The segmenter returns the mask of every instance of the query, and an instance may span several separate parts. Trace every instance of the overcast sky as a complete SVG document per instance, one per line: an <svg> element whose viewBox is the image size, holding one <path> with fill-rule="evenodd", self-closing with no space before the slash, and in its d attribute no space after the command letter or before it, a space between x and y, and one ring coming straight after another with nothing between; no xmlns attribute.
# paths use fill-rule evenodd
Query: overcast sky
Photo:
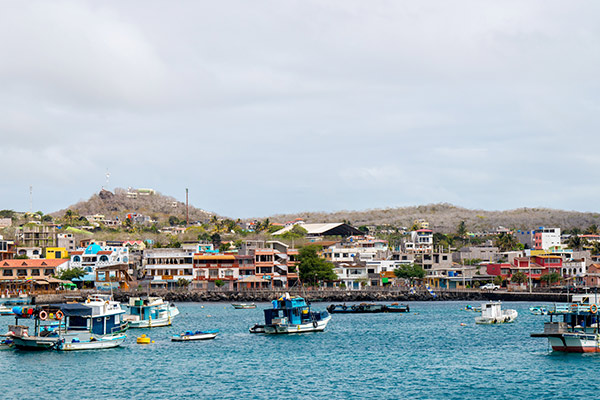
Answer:
<svg viewBox="0 0 600 400"><path fill-rule="evenodd" d="M232 217L266 216L281 212L355 210L447 202L470 208L497 209L540 206L598 212L600 150L600 2L590 1L387 1L371 0L309 1L76 1L3 1L0 16L0 209L29 210L29 185L33 185L33 209L49 213L90 197L106 183L105 172L110 171L109 189L133 187L150 188L183 201L188 186L191 205Z"/></svg>

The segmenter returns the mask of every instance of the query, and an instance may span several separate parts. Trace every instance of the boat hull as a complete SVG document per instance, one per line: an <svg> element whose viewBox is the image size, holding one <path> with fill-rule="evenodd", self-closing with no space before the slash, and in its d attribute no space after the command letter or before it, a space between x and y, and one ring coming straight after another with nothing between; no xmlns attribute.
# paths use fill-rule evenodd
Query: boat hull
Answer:
<svg viewBox="0 0 600 400"><path fill-rule="evenodd" d="M307 323L297 325L295 324L280 324L264 325L264 334L286 334L301 333L316 332L320 332L324 330L331 319L331 316L326 318L318 321L314 321Z"/></svg>
<svg viewBox="0 0 600 400"><path fill-rule="evenodd" d="M584 334L566 333L561 335L552 337L548 337L549 343L553 350L558 352L579 353L596 353L600 352L600 337L593 334Z"/></svg>
<svg viewBox="0 0 600 400"><path fill-rule="evenodd" d="M15 347L20 350L33 350L31 351L50 350L55 348L60 340L61 339L57 337L47 338L49 337L31 336L24 337L14 336L9 337L12 339Z"/></svg>
<svg viewBox="0 0 600 400"><path fill-rule="evenodd" d="M149 328L169 326L172 324L172 319L176 316L180 314L179 310L175 307L169 309L167 316L153 319L136 320L126 315L125 319L129 324L129 328Z"/></svg>
<svg viewBox="0 0 600 400"><path fill-rule="evenodd" d="M232 304L232 306L236 309L255 309L256 307L256 305L254 304Z"/></svg>
<svg viewBox="0 0 600 400"><path fill-rule="evenodd" d="M195 341L202 340L207 340L214 339L217 335L217 333L209 333L205 334L189 335L177 336L173 336L171 340L175 342Z"/></svg>
<svg viewBox="0 0 600 400"><path fill-rule="evenodd" d="M125 340L127 336L125 335L116 335L114 336L107 336L98 338L94 340L83 341L77 342L62 342L58 345L57 350L64 351L89 350L104 349L117 347L121 345Z"/></svg>

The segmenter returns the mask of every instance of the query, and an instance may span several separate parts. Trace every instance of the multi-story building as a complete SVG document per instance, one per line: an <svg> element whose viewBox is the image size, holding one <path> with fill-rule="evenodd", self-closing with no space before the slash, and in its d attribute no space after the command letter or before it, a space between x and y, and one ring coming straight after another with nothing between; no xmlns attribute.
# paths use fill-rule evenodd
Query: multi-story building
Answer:
<svg viewBox="0 0 600 400"><path fill-rule="evenodd" d="M183 279L191 283L194 279L194 252L178 248L159 248L144 251L142 261L145 277L153 287L161 287L172 288L180 285L180 280Z"/></svg>
<svg viewBox="0 0 600 400"><path fill-rule="evenodd" d="M56 245L56 230L54 226L27 224L21 228L19 235L19 245L25 247L41 247L43 248Z"/></svg>
<svg viewBox="0 0 600 400"><path fill-rule="evenodd" d="M1 261L14 258L16 254L15 247L15 245L13 241L5 240L1 235L0 237L0 261Z"/></svg>
<svg viewBox="0 0 600 400"><path fill-rule="evenodd" d="M194 259L195 287L208 289L215 288L217 280L223 282L223 288L231 290L236 290L243 287L250 288L255 288L254 281L256 280L251 279L255 274L254 258L250 255L216 254L195 254ZM266 287L268 282L265 280L265 285L258 285L257 288Z"/></svg>
<svg viewBox="0 0 600 400"><path fill-rule="evenodd" d="M433 231L429 229L419 229L419 230L410 232L411 237L409 241L404 242L404 251L411 253L422 253L433 252Z"/></svg>
<svg viewBox="0 0 600 400"><path fill-rule="evenodd" d="M8 294L27 291L52 290L56 289L62 281L53 277L59 269L67 268L68 260L44 259L13 259L0 261L0 292L4 294Z"/></svg>
<svg viewBox="0 0 600 400"><path fill-rule="evenodd" d="M71 233L59 233L55 236L57 236L57 242L56 247L62 248L66 248L67 252L75 251L76 249L76 245L74 235Z"/></svg>
<svg viewBox="0 0 600 400"><path fill-rule="evenodd" d="M19 246L18 248L17 246L16 252L17 256L24 258L33 259L38 259L42 258L43 249L40 247L23 247Z"/></svg>
<svg viewBox="0 0 600 400"><path fill-rule="evenodd" d="M561 232L560 228L547 228L541 227L538 229L523 231L519 230L515 233L518 241L524 245L526 249L544 250L548 250L552 248L559 248L561 245Z"/></svg>

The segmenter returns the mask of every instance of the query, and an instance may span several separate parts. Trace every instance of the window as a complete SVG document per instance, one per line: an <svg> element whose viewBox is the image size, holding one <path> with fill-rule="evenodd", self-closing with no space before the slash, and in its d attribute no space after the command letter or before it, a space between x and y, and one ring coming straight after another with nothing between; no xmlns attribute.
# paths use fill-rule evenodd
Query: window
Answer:
<svg viewBox="0 0 600 400"><path fill-rule="evenodd" d="M73 257L73 261L76 262L80 262L81 260L80 256L77 255Z"/></svg>
<svg viewBox="0 0 600 400"><path fill-rule="evenodd" d="M40 276L40 270L38 269L32 269L31 272L31 276Z"/></svg>
<svg viewBox="0 0 600 400"><path fill-rule="evenodd" d="M54 275L55 272L53 268L46 268L48 269L44 269L44 275L49 276Z"/></svg>
<svg viewBox="0 0 600 400"><path fill-rule="evenodd" d="M3 275L4 276L13 276L13 271L10 269L5 269L4 268L2 276Z"/></svg>
<svg viewBox="0 0 600 400"><path fill-rule="evenodd" d="M25 269L17 269L17 276L26 276L27 274L27 270Z"/></svg>

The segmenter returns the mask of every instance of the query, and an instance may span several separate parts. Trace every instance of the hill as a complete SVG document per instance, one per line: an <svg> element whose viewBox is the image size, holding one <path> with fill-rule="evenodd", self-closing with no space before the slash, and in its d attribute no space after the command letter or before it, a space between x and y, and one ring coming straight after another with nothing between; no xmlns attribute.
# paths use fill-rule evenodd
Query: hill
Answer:
<svg viewBox="0 0 600 400"><path fill-rule="evenodd" d="M114 192L103 190L91 196L88 200L79 202L65 209L64 209L51 214L56 217L62 217L65 213L67 209L74 211L83 216L87 215L102 214L108 219L113 219L117 217L121 220L127 213L136 213L150 216L152 219L163 222L168 220L169 216L175 216L181 219L185 219L186 215L186 207L184 202L177 201L175 198L152 191L146 191L141 189L135 190L126 190L118 187ZM204 221L209 219L216 214L189 205L189 214L190 222L195 221Z"/></svg>
<svg viewBox="0 0 600 400"><path fill-rule="evenodd" d="M553 227L559 227L564 230L575 228L584 229L591 225L600 225L600 214L542 208L522 208L504 211L473 210L443 203L409 207L366 210L367 211L341 211L329 213L321 212L304 212L292 214L281 214L270 217L271 222L278 222L283 223L300 217L307 222L334 222L349 221L353 226L370 225L386 225L410 227L416 219L426 219L430 224L431 228L438 232L447 233L455 232L458 225L461 221L465 221L467 229L472 232L481 231L489 231L501 226L512 229L530 229L542 226Z"/></svg>

